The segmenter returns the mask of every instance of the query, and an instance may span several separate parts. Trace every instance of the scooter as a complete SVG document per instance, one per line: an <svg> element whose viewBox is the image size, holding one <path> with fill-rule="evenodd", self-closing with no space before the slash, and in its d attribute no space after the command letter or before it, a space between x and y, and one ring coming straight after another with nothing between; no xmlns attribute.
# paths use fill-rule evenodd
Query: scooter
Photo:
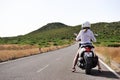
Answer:
<svg viewBox="0 0 120 80"><path fill-rule="evenodd" d="M86 75L87 74L91 74L91 72L92 68L96 67L98 62L98 58L94 53L92 50L94 47L95 46L89 45L85 44L87 45L82 45L80 49L82 48L86 49L81 53L81 57L80 55L81 58L78 58L77 66L82 69L85 70Z"/></svg>

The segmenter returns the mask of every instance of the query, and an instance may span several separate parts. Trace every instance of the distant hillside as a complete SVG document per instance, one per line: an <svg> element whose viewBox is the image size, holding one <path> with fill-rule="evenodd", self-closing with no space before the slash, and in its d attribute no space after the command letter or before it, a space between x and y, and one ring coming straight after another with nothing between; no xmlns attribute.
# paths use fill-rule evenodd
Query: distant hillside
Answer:
<svg viewBox="0 0 120 80"><path fill-rule="evenodd" d="M69 27L69 26L59 22L54 22L56 23L49 23L46 25L40 28L39 30L44 30L57 29L58 28Z"/></svg>
<svg viewBox="0 0 120 80"><path fill-rule="evenodd" d="M93 32L98 34L99 36L97 38L98 43L106 46L120 46L119 42L120 44L120 22L113 22L111 23L100 23L92 24L92 28Z"/></svg>
<svg viewBox="0 0 120 80"><path fill-rule="evenodd" d="M36 33L34 34L41 32L49 30L62 28L67 27L71 27L69 26L59 22L55 22L53 23L49 23L43 26L37 30L34 31L28 34L33 34Z"/></svg>
<svg viewBox="0 0 120 80"><path fill-rule="evenodd" d="M0 44L22 44L39 45L41 47L49 46L54 45L58 45L69 44L73 43L73 42L75 38L76 37L72 34L75 33L79 33L80 29L81 29L81 25L75 26L69 26L62 23L56 22L54 23L49 23L40 28L39 29L27 34L22 36L12 37L0 38ZM114 46L115 45L119 46L120 40L120 35L119 37L120 31L120 22L114 22L110 23L100 23L92 24L91 30L92 28L93 32L99 35L100 36L96 37L98 42L95 44L97 45L112 46L110 45Z"/></svg>

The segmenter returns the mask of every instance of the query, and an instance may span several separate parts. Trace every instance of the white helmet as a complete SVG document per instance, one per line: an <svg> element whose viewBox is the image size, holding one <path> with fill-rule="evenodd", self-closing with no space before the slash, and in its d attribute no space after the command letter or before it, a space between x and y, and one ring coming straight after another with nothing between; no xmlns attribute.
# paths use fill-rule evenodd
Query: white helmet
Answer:
<svg viewBox="0 0 120 80"><path fill-rule="evenodd" d="M84 28L89 27L90 29L90 25L91 26L89 22L88 21L82 24L82 28Z"/></svg>

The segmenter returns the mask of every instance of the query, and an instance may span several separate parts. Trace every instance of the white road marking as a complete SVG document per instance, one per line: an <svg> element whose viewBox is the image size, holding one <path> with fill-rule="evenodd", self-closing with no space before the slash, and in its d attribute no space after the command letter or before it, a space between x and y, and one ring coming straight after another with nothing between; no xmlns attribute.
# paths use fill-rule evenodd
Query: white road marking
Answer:
<svg viewBox="0 0 120 80"><path fill-rule="evenodd" d="M49 66L49 64L45 66L37 71L39 73L40 72Z"/></svg>
<svg viewBox="0 0 120 80"><path fill-rule="evenodd" d="M109 69L109 71L110 71L114 74L119 78L120 78L120 75L118 74L106 64L101 60L99 58L99 60L105 67Z"/></svg>

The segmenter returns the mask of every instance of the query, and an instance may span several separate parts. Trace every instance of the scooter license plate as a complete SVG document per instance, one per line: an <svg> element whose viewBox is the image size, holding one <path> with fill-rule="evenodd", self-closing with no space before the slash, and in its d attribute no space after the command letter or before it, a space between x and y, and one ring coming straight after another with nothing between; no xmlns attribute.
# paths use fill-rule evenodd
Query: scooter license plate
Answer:
<svg viewBox="0 0 120 80"><path fill-rule="evenodd" d="M84 55L88 57L92 57L92 52L85 52Z"/></svg>

